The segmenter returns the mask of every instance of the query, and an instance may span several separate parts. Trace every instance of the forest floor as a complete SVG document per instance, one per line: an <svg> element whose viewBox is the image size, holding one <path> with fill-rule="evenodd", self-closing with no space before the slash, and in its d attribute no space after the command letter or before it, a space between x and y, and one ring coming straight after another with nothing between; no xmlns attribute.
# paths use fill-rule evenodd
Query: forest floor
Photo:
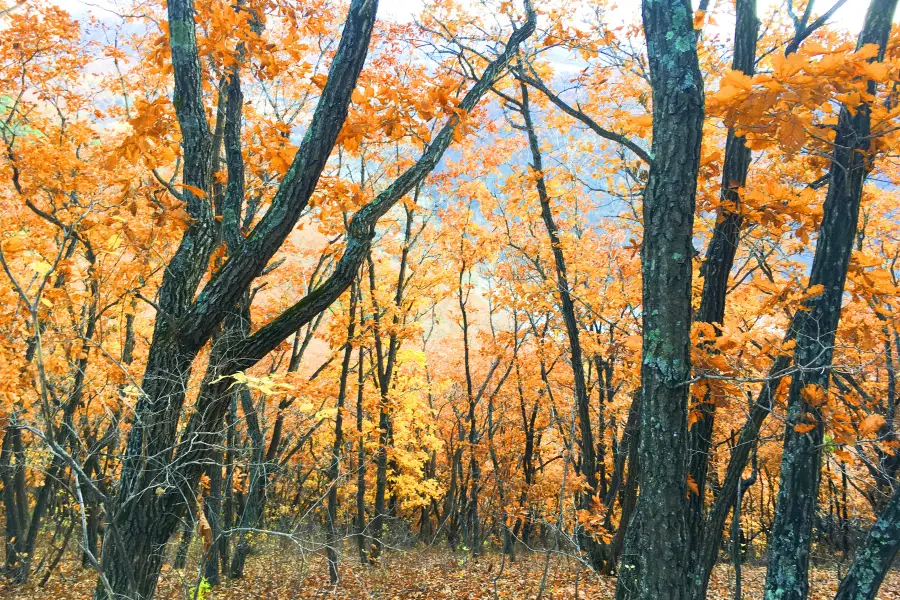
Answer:
<svg viewBox="0 0 900 600"><path fill-rule="evenodd" d="M248 560L246 575L242 580L228 581L201 596L202 600L285 600L295 598L405 600L445 599L474 600L510 599L527 600L536 598L542 578L544 559L540 554L527 556L512 564L493 554L468 562L465 555L433 550L415 550L409 553L391 552L375 567L363 568L348 556L341 567L341 582L335 587L328 583L325 559L318 555L299 557L292 552L268 552L255 555ZM70 563L64 560L42 588L35 583L19 586L0 583L0 598L11 600L78 600L90 598L95 580L92 571L82 569L74 557ZM547 600L614 598L615 579L591 574L571 559L551 560L543 598ZM166 568L163 573L156 596L157 600L187 600L196 583L196 571L179 571ZM812 600L832 600L837 589L837 568L816 568L810 575ZM715 569L708 599L731 600L734 596L734 571L730 565L721 564ZM747 564L742 569L743 597L749 600L761 598L765 572L764 565ZM888 576L877 597L881 600L900 600L900 571L895 569Z"/></svg>

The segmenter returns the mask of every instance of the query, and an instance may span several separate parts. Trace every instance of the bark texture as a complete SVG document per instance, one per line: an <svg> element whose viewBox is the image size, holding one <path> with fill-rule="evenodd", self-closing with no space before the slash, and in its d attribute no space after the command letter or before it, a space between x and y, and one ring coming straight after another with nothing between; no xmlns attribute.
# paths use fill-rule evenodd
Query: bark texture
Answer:
<svg viewBox="0 0 900 600"><path fill-rule="evenodd" d="M643 206L644 233L641 251L643 292L642 322L643 332L640 438L640 494L632 525L639 522L640 527L628 527L617 587L617 599L678 599L686 597L689 544L687 485L688 430L687 425L688 380L690 376L690 342L693 221L704 108L703 84L698 64L697 43L690 0L644 0L642 14L648 51L653 103L652 161Z"/></svg>
<svg viewBox="0 0 900 600"><path fill-rule="evenodd" d="M808 392L815 388L828 389L830 369L850 256L855 242L864 180L871 169L870 142L870 110L866 105L855 107L842 106L835 136L827 193L823 209L823 217L809 281L810 286L823 286L820 294L806 301L806 307L794 319L796 326L795 369L788 397L788 411L777 506L769 548L765 595L766 600L804 600L808 594L809 550L819 488L821 455L824 427L819 407ZM883 57L897 0L876 0L870 5L858 46L874 43L880 47L878 61ZM870 93L874 93L874 83L869 82Z"/></svg>

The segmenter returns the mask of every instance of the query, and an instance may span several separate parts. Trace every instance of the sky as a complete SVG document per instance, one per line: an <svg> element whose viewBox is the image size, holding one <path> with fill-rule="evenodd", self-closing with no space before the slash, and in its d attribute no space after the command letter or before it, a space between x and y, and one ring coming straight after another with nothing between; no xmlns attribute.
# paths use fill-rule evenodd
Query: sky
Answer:
<svg viewBox="0 0 900 600"><path fill-rule="evenodd" d="M845 4L837 11L830 21L832 25L840 27L854 33L858 32L862 27L864 16L870 0L846 0ZM379 9L379 15L383 18L391 17L399 21L406 22L412 19L421 9L424 4L423 0L380 0ZM619 0L617 10L612 13L623 20L631 20L638 17L640 8L640 0ZM765 14L773 5L784 5L785 0L758 0L758 14ZM815 13L820 14L832 6L835 0L816 0ZM695 7L700 0L694 0Z"/></svg>
<svg viewBox="0 0 900 600"><path fill-rule="evenodd" d="M845 4L840 8L831 20L831 24L855 33L861 29L865 13L870 0L846 0ZM392 19L403 22L409 22L422 8L425 0L379 0L379 17ZM90 10L96 10L96 7L111 6L117 4L116 0L50 0L77 16L86 14ZM634 20L639 14L640 0L618 0L618 8L612 12L611 17L626 20ZM772 5L783 5L786 0L758 0L758 12L764 15ZM820 14L831 7L836 0L816 0L816 12ZM712 5L729 0L713 0ZM694 0L694 5L698 4L700 0Z"/></svg>

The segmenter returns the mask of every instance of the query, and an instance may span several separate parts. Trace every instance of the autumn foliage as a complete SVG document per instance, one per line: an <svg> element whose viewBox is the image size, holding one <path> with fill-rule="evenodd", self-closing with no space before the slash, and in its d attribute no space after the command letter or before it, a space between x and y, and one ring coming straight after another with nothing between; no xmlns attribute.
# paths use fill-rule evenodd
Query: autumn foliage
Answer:
<svg viewBox="0 0 900 600"><path fill-rule="evenodd" d="M891 26L896 0L873 0L861 34L831 20L829 0L780 2L659 0L639 2L427 2L412 21L387 17L365 0L142 0L92 7L40 0L0 2L0 396L2 515L8 597L201 597L201 581L212 597L359 597L498 598L655 597L651 582L669 578L672 598L874 598L900 544L900 462L898 366L900 359L900 154L900 30ZM889 573L878 597L894 598L898 577Z"/></svg>

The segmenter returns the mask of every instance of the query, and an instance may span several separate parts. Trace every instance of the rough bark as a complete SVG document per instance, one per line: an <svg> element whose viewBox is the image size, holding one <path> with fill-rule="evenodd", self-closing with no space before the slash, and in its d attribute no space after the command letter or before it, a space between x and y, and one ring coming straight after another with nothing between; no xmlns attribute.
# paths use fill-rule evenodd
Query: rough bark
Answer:
<svg viewBox="0 0 900 600"><path fill-rule="evenodd" d="M688 380L690 376L690 342L693 221L704 108L703 84L697 59L697 33L693 28L692 7L688 0L644 0L642 13L648 53L653 103L652 163L644 196L642 257L643 307L642 394L639 456L641 467L640 494L633 523L640 522L640 528L629 527L617 587L617 597L647 600L679 599L687 597L689 541L687 487L688 430L687 425Z"/></svg>
<svg viewBox="0 0 900 600"><path fill-rule="evenodd" d="M887 572L891 566L900 546L900 486L897 486L889 502L869 531L865 541L855 554L853 562L846 576L839 587L835 600L874 600Z"/></svg>
<svg viewBox="0 0 900 600"><path fill-rule="evenodd" d="M871 169L870 144L870 109L863 105L855 107L842 106L836 132L822 221L809 281L810 286L822 285L823 293L806 301L805 309L798 318L794 363L798 368L791 381L777 506L769 548L765 595L766 600L802 600L808 596L808 563L812 529L817 503L824 424L819 408L803 395L808 386L828 387L835 338L841 312L842 299L849 261L855 241L864 180ZM873 43L880 47L878 61L883 57L897 0L876 0L870 5L858 46ZM874 82L869 82L870 94L875 92ZM805 425L813 425L812 431L803 431Z"/></svg>

